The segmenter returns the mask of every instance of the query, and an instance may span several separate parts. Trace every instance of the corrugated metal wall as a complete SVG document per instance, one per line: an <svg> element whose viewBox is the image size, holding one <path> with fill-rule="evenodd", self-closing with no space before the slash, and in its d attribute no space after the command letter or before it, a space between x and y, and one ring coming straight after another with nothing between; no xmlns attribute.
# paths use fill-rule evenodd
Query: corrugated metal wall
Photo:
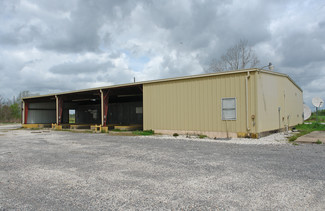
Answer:
<svg viewBox="0 0 325 211"><path fill-rule="evenodd" d="M132 124L142 124L143 122L143 114L142 109L143 105L141 101L139 102L133 102L113 103L109 103L108 108L108 123L111 124L131 125Z"/></svg>
<svg viewBox="0 0 325 211"><path fill-rule="evenodd" d="M144 129L165 130L199 131L202 132L246 132L246 105L245 82L246 72L241 73L213 76L201 78L197 78L148 84L144 84L143 88L144 116ZM221 98L231 98L236 97L237 109L237 120L233 120L223 121L221 115ZM249 82L249 116L255 113L255 84L254 73L252 73ZM252 132L256 131L251 120L249 122Z"/></svg>
<svg viewBox="0 0 325 211"><path fill-rule="evenodd" d="M30 124L42 124L55 123L56 121L56 106L55 102L49 102L47 103L30 103L28 109L28 114L27 123Z"/></svg>
<svg viewBox="0 0 325 211"><path fill-rule="evenodd" d="M302 91L291 82L287 77L274 75L262 72L258 73L257 82L258 86L257 86L258 118L258 132L273 130L284 128L287 124L290 126L301 124L303 121L302 115L303 111L303 95ZM278 108L280 108L280 114L278 109Z"/></svg>
<svg viewBox="0 0 325 211"><path fill-rule="evenodd" d="M75 123L78 124L100 124L101 122L101 113L100 104L96 104L94 105L80 105L75 108Z"/></svg>

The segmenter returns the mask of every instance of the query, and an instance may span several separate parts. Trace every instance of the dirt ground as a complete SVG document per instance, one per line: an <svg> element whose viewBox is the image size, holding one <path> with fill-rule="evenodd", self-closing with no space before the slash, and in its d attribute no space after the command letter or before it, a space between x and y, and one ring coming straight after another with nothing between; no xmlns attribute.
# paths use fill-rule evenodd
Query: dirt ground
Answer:
<svg viewBox="0 0 325 211"><path fill-rule="evenodd" d="M109 209L124 210L162 209L187 210L225 209L284 210L325 210L325 145L309 144L294 145L285 143L259 144L255 142L243 144L224 141L202 141L168 138L110 136L106 134L96 134L43 130L18 130L8 127L0 128L0 210L105 210Z"/></svg>

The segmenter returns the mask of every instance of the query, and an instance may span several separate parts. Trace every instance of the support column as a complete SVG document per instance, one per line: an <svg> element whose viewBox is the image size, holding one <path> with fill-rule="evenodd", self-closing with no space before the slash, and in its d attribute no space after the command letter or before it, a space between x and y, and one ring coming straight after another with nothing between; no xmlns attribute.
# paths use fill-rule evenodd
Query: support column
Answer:
<svg viewBox="0 0 325 211"><path fill-rule="evenodd" d="M101 96L101 118L102 126L106 126L108 110L109 91L110 90L100 90Z"/></svg>
<svg viewBox="0 0 325 211"><path fill-rule="evenodd" d="M25 116L24 112L25 108L24 109L25 104L23 100L21 102L21 112L20 110L21 114L21 124L24 124L25 120L24 122L24 116Z"/></svg>
<svg viewBox="0 0 325 211"><path fill-rule="evenodd" d="M24 101L23 100L23 105L22 109L23 107L22 111L23 110L22 114L23 112L22 118L22 122L23 124L27 124L28 114L28 109L29 103L28 103Z"/></svg>
<svg viewBox="0 0 325 211"><path fill-rule="evenodd" d="M57 96L57 95L55 96L56 100L56 123L57 125L61 125L62 120L63 106L63 100L61 96Z"/></svg>

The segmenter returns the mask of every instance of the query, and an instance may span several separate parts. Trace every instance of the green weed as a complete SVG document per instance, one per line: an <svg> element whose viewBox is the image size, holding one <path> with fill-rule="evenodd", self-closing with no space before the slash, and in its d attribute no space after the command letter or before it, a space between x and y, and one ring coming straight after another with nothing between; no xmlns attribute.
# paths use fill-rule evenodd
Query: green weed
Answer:
<svg viewBox="0 0 325 211"><path fill-rule="evenodd" d="M322 144L322 143L319 139L314 143L318 144Z"/></svg>
<svg viewBox="0 0 325 211"><path fill-rule="evenodd" d="M206 135L200 134L197 136L201 139L206 138L208 136Z"/></svg>

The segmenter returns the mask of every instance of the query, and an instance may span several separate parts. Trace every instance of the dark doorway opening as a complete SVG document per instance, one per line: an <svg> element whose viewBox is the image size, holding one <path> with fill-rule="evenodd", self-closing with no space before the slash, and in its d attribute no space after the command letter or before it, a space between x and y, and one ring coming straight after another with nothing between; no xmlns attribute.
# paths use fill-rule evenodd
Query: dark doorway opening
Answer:
<svg viewBox="0 0 325 211"><path fill-rule="evenodd" d="M110 91L108 107L108 113L107 124L112 126L113 125L121 125L123 126L138 125L141 129L143 125L143 100L142 85L138 85L134 86L126 87L111 89Z"/></svg>
<svg viewBox="0 0 325 211"><path fill-rule="evenodd" d="M98 91L88 91L90 92L75 93L63 96L63 105L62 124L69 124L84 125L101 124L101 102L100 95Z"/></svg>

